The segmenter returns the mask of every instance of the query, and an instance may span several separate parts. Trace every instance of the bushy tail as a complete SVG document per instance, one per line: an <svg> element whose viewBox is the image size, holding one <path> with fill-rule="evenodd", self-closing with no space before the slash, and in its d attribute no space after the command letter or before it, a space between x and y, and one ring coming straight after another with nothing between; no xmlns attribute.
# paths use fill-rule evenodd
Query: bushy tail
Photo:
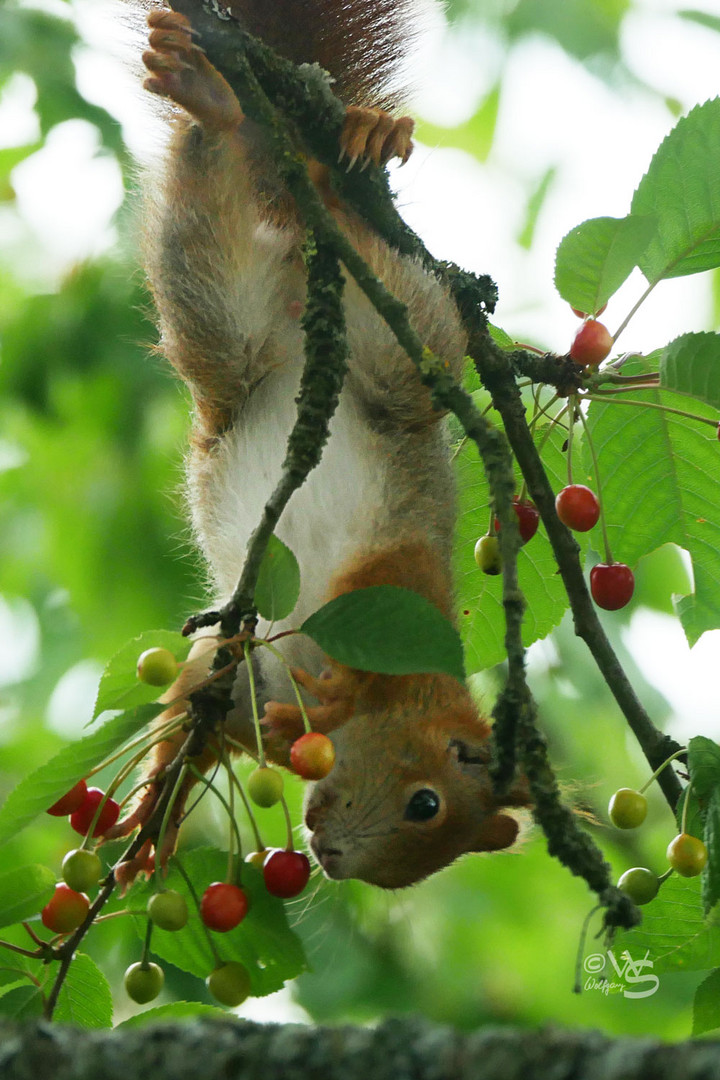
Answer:
<svg viewBox="0 0 720 1080"><path fill-rule="evenodd" d="M319 63L335 80L334 91L345 104L373 106L392 110L398 108L403 98L402 68L418 30L419 12L415 0L233 0L230 9L249 30L294 63Z"/></svg>

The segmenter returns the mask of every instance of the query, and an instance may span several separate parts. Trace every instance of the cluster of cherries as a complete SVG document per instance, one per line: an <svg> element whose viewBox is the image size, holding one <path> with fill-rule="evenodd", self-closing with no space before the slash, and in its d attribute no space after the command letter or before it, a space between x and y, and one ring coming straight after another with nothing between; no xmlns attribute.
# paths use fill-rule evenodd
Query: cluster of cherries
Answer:
<svg viewBox="0 0 720 1080"><path fill-rule="evenodd" d="M84 846L67 852L62 864L62 881L41 913L42 923L54 933L64 935L79 928L88 916L90 901L87 892L98 885L103 874L102 863L97 853ZM99 788L88 787L84 778L47 810L52 816L68 816L73 829L85 838L100 838L117 822L120 812L120 805ZM295 897L305 890L312 869L306 854L289 849L265 849L247 854L245 861L261 869L266 889L271 895L284 899ZM199 903L199 918L209 930L222 933L234 930L246 916L249 906L247 893L234 881L213 882L204 891ZM291 763L295 772L305 779L320 779L328 774L334 763L334 749L331 740L321 733L307 732L291 746ZM250 994L250 976L245 966L237 962L218 963L206 980L209 991L222 1005L237 1006ZM188 923L189 915L186 901L182 894L172 889L161 889L152 896L147 907L147 915L153 924L164 930L179 931ZM127 968L124 980L126 991L133 1001L143 1005L157 997L164 984L163 968L145 958ZM138 661L138 678L152 686L165 686L177 676L178 662L168 649L154 648L143 653ZM262 764L250 774L247 785L248 795L257 806L269 807L281 800L284 783L282 773Z"/></svg>
<svg viewBox="0 0 720 1080"><path fill-rule="evenodd" d="M608 553L607 562L597 564L590 571L590 592L596 604L606 610L619 610L628 604L634 592L634 574L627 565L613 561ZM557 494L555 505L556 513L561 522L574 531L585 532L593 528L600 518L601 510L600 503L594 492L585 485L570 483ZM569 354L576 364L584 368L597 365L609 355L614 339L602 323L573 308L574 313L584 320L575 336ZM501 525L495 517L492 531L479 539L475 546L475 560L482 571L490 575L498 575L503 570L497 534ZM539 513L533 501L516 497L513 501L522 543L527 543L536 533L539 523Z"/></svg>
<svg viewBox="0 0 720 1080"><path fill-rule="evenodd" d="M628 894L636 905L643 905L654 899L662 883L673 870L684 877L694 877L701 873L708 861L708 852L703 840L683 831L670 840L666 853L670 868L665 874L659 876L646 867L635 867L628 870L619 878L618 887ZM643 792L628 788L620 788L611 797L608 810L610 819L615 826L622 829L636 828L642 824L647 814L647 800Z"/></svg>

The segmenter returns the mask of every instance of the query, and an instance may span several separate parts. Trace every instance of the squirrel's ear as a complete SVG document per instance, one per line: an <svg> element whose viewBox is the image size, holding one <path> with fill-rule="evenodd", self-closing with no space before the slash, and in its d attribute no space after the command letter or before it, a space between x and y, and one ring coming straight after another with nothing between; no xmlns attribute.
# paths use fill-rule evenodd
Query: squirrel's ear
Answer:
<svg viewBox="0 0 720 1080"><path fill-rule="evenodd" d="M475 837L473 850L478 852L499 850L511 846L517 838L519 826L516 820L508 815L502 814L493 814L483 820Z"/></svg>

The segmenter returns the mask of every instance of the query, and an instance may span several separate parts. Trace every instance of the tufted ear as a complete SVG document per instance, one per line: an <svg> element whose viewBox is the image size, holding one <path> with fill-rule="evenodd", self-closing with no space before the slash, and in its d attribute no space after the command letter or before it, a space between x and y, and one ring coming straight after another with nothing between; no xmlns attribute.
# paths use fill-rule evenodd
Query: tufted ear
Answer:
<svg viewBox="0 0 720 1080"><path fill-rule="evenodd" d="M519 825L515 819L505 814L493 814L483 820L475 837L473 850L478 852L485 851L494 851L503 849L512 845L516 839L519 831Z"/></svg>

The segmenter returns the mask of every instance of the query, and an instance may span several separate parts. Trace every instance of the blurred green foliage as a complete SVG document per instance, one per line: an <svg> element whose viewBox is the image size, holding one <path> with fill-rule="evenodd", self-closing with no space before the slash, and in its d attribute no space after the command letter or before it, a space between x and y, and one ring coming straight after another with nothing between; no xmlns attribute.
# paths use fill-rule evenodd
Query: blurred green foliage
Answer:
<svg viewBox="0 0 720 1080"><path fill-rule="evenodd" d="M127 639L151 627L177 628L203 598L203 573L188 536L179 489L188 404L184 394L149 349L155 338L125 216L117 219L124 243L89 262L69 267L48 290L0 255L0 633L4 642L0 666L0 798L79 730L91 715L93 674ZM388 895L357 883L319 884L311 904L304 897L290 905L314 969L294 986L297 999L315 1020L367 1020L409 1010L468 1028L484 1022L583 1024L618 1032L687 1036L696 975L664 975L657 994L640 1002L590 991L578 997L571 993L580 926L592 902L584 886L546 855L542 837L531 832L516 854L470 858L409 892ZM601 820L613 789L642 783L647 774L609 693L566 619L530 666L554 760L570 796ZM0 92L20 70L34 81L40 139L0 149L0 234L16 235L21 216L15 200L13 168L38 151L51 131L66 120L80 118L98 129L102 154L116 156L130 195L134 182L117 120L78 92L72 53L80 40L70 2L64 15L8 0L0 11ZM542 33L607 77L620 76L619 34L631 0L520 0L515 4L453 0L449 13L460 29L489 22L508 52L527 35ZM649 828L621 835L596 822L587 824L618 872L637 864L663 865L664 848L675 827L665 805L652 792ZM4 848L3 861L41 862L55 868L73 841L63 820L46 819ZM94 929L88 948L116 987L122 969L139 956L135 931L116 918ZM640 599L659 611L672 611L670 596L682 568L672 548L646 559L637 580ZM494 136L499 85L478 109L480 132L458 135L464 148L485 158ZM615 642L645 704L661 727L668 711L665 702L645 683L622 645L623 615L613 620ZM190 823L188 845L217 838L217 825L209 809ZM170 971L163 1000L197 993L197 984L181 972ZM529 196L525 235L528 241L550 176ZM489 705L498 680L491 671L478 679ZM298 821L302 785L291 781L291 814ZM281 844L284 824L270 812L269 838ZM43 238L27 232L41 259Z"/></svg>

